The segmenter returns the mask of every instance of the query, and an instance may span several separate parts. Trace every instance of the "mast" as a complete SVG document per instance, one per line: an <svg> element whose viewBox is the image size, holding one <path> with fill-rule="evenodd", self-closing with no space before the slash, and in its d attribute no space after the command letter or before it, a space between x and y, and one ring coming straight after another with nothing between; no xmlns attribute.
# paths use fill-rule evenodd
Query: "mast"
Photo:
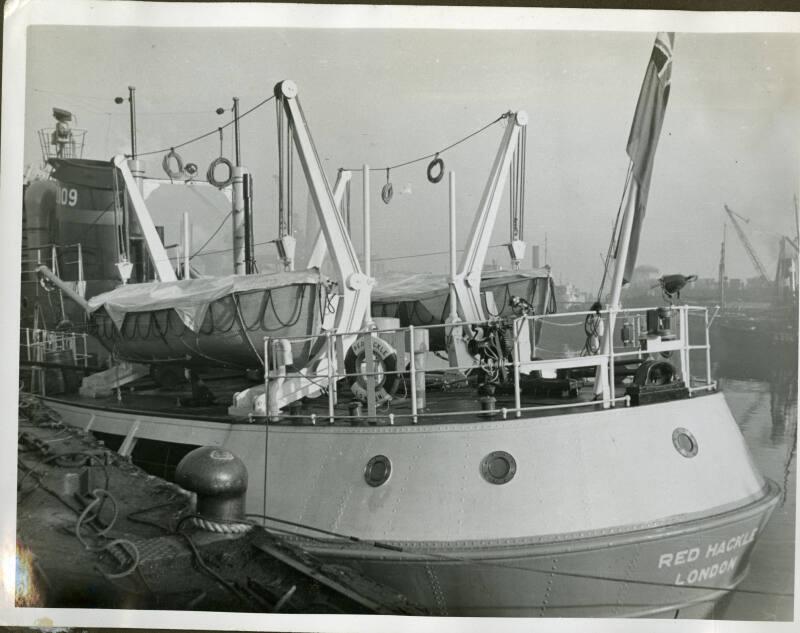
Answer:
<svg viewBox="0 0 800 633"><path fill-rule="evenodd" d="M656 151L670 92L674 33L659 32L656 36L635 110L626 148L629 159L629 166L621 206L622 214L616 248L614 270L610 295L607 307L609 311L607 328L602 338L601 348L604 354L610 355L613 350L613 337L616 313L619 309L622 286L631 280L637 256ZM598 365L595 380L595 395L605 390L606 381L602 377L603 369ZM611 391L613 395L613 376Z"/></svg>

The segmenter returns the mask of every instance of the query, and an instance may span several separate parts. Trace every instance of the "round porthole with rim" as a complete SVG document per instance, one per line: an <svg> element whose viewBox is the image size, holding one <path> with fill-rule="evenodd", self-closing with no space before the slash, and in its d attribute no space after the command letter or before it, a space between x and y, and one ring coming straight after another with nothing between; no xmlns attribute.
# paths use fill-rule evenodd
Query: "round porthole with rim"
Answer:
<svg viewBox="0 0 800 633"><path fill-rule="evenodd" d="M482 461L480 467L481 474L485 480L493 484L505 484L513 478L516 472L516 461L512 455L504 451L494 451L486 456Z"/></svg>
<svg viewBox="0 0 800 633"><path fill-rule="evenodd" d="M689 458L694 457L698 452L698 444L696 439L690 431L684 428L679 427L674 430L672 436L673 445L678 452L683 456Z"/></svg>
<svg viewBox="0 0 800 633"><path fill-rule="evenodd" d="M391 472L391 462L388 457L381 455L376 455L369 460L365 468L364 477L367 484L373 487L377 487L382 485L389 479Z"/></svg>

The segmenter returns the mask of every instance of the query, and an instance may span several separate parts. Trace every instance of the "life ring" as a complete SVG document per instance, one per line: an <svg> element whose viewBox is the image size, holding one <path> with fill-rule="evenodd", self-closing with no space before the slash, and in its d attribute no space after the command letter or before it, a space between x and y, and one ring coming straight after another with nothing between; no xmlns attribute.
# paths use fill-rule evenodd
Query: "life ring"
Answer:
<svg viewBox="0 0 800 633"><path fill-rule="evenodd" d="M178 153L172 148L164 157L162 161L162 168L171 180L180 178L183 175L184 167L182 159ZM172 159L177 163L177 170L172 170Z"/></svg>
<svg viewBox="0 0 800 633"><path fill-rule="evenodd" d="M437 154L435 158L429 163L427 170L427 177L429 181L434 184L440 182L444 174L444 164L442 159ZM434 170L438 169L438 173L434 174Z"/></svg>
<svg viewBox="0 0 800 633"><path fill-rule="evenodd" d="M388 342L376 336L372 338L372 350L378 375L375 382L375 392L376 404L382 404L391 400L398 388L402 377L397 372L398 364L396 351ZM362 336L350 347L345 357L345 370L347 374L355 374L348 377L352 394L359 400L367 402L367 384L366 377L361 374L365 359L366 337Z"/></svg>
<svg viewBox="0 0 800 633"><path fill-rule="evenodd" d="M221 156L212 161L207 171L206 178L209 183L214 186L221 189L230 185L233 180L233 167L231 162L227 159ZM228 177L224 180L217 180L215 177L215 170L220 165L225 165L228 170Z"/></svg>
<svg viewBox="0 0 800 633"><path fill-rule="evenodd" d="M381 194L382 199L385 204L389 204L393 196L393 186L389 180L390 176L390 170L388 167L386 170L386 184L382 187Z"/></svg>
<svg viewBox="0 0 800 633"><path fill-rule="evenodd" d="M393 196L393 185L388 181L383 187L381 191L381 197L384 203L387 204L390 202Z"/></svg>
<svg viewBox="0 0 800 633"><path fill-rule="evenodd" d="M188 163L185 167L185 171L189 176L193 176L197 173L198 169L198 166L194 163Z"/></svg>

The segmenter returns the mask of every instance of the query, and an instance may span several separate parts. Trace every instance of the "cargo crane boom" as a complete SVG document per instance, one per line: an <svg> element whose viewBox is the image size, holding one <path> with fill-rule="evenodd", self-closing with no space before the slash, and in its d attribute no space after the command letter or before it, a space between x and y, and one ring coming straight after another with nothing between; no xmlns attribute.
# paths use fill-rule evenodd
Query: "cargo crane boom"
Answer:
<svg viewBox="0 0 800 633"><path fill-rule="evenodd" d="M753 247L741 226L738 220L739 217L747 222L749 221L731 210L727 205L724 205L725 210L730 218L736 232L761 279L766 282L769 282L767 275L766 270L757 255Z"/></svg>

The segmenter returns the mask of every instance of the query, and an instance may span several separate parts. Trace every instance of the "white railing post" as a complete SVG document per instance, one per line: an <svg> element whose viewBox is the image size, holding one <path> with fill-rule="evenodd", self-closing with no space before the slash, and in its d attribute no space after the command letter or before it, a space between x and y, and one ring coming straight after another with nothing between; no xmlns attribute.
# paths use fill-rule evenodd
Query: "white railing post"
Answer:
<svg viewBox="0 0 800 633"><path fill-rule="evenodd" d="M326 331L326 342L328 363L328 369L327 373L328 379L328 409L329 423L333 425L335 418L335 386L333 340L331 331Z"/></svg>
<svg viewBox="0 0 800 633"><path fill-rule="evenodd" d="M710 348L709 327L708 312L707 308L704 308L705 337L706 372L706 384L710 387L712 378L711 373L711 357Z"/></svg>
<svg viewBox="0 0 800 633"><path fill-rule="evenodd" d="M418 424L417 405L416 371L415 355L416 357L415 336L414 325L408 325L410 356L410 372L411 394L411 403L412 421L414 424Z"/></svg>
<svg viewBox="0 0 800 633"><path fill-rule="evenodd" d="M269 356L270 337L266 336L264 338L264 366L265 374L264 378L265 384L265 401L266 423L268 426L269 422L270 403L269 390L270 354Z"/></svg>
<svg viewBox="0 0 800 633"><path fill-rule="evenodd" d="M616 320L617 306L612 306L607 315L608 319L608 354L607 361L608 382L610 394L610 406L615 408L615 378L614 329Z"/></svg>
<svg viewBox="0 0 800 633"><path fill-rule="evenodd" d="M684 361L685 375L684 373L686 387L690 389L689 393L691 394L691 374L690 351L689 315L688 310L688 306L681 306L682 320L682 344L684 352Z"/></svg>
<svg viewBox="0 0 800 633"><path fill-rule="evenodd" d="M512 348L513 360L514 389L515 405L515 415L517 418L521 417L521 393L520 384L519 335L522 327L528 327L527 317L521 316L514 320L513 325L513 331L514 335Z"/></svg>

